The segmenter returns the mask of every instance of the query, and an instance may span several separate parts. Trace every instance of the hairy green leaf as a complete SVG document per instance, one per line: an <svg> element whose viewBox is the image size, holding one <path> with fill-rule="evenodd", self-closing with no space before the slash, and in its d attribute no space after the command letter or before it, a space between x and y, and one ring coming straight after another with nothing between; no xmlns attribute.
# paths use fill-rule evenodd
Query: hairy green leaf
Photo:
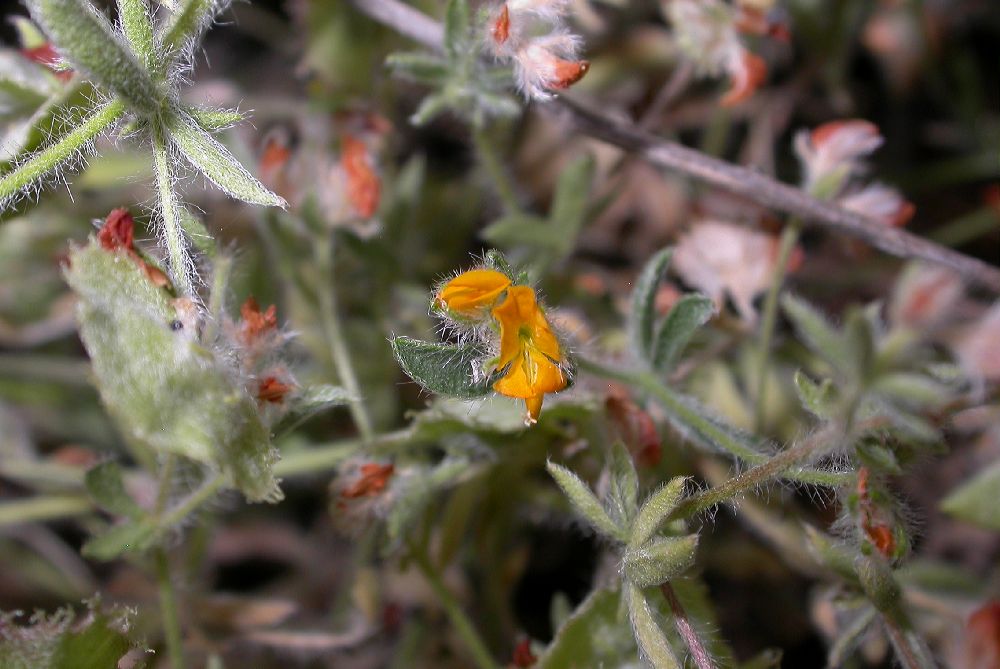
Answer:
<svg viewBox="0 0 1000 669"><path fill-rule="evenodd" d="M392 339L392 348L404 372L425 389L440 395L465 399L476 399L489 394L494 379L483 371L482 365L486 352L478 344L446 344L427 342L401 336Z"/></svg>
<svg viewBox="0 0 1000 669"><path fill-rule="evenodd" d="M613 590L597 589L588 595L557 630L553 640L534 666L535 669L565 669L569 667L625 667L635 662L635 642L627 627L618 617L619 593Z"/></svg>
<svg viewBox="0 0 1000 669"><path fill-rule="evenodd" d="M82 340L88 350L102 399L124 433L162 452L174 452L220 469L251 500L277 501L282 496L271 469L277 456L254 402L228 365L195 341L193 333L187 331L167 293L154 285L127 255L102 250L96 243L72 250L65 277L79 298L78 315Z"/></svg>
<svg viewBox="0 0 1000 669"><path fill-rule="evenodd" d="M836 411L836 405L834 399L835 395L831 379L824 379L819 383L814 382L801 370L797 370L794 376L794 380L797 393L802 404L809 412L822 419L829 419L833 417Z"/></svg>
<svg viewBox="0 0 1000 669"><path fill-rule="evenodd" d="M581 479L568 469L549 461L546 466L548 471L567 497L575 511L581 515L598 532L616 540L624 541L625 537L624 531L614 523L603 506L590 489Z"/></svg>
<svg viewBox="0 0 1000 669"><path fill-rule="evenodd" d="M467 0L450 0L447 7L445 22L445 35L444 42L449 55L454 59L466 52L469 28L469 9Z"/></svg>
<svg viewBox="0 0 1000 669"><path fill-rule="evenodd" d="M94 79L126 100L132 109L151 115L163 110L165 103L165 95L106 19L88 0L28 0L27 5L32 17L43 29L62 53L79 69L90 74Z"/></svg>
<svg viewBox="0 0 1000 669"><path fill-rule="evenodd" d="M81 552L84 557L101 561L110 561L118 558L126 553L137 553L145 551L153 545L159 533L159 529L152 519L130 521L124 524L114 526L105 532L89 540L83 545Z"/></svg>
<svg viewBox="0 0 1000 669"><path fill-rule="evenodd" d="M153 67L156 59L153 42L153 29L151 20L145 0L117 0L119 22L123 32L130 45L135 56L147 71Z"/></svg>
<svg viewBox="0 0 1000 669"><path fill-rule="evenodd" d="M652 355L652 361L655 368L661 371L668 371L672 368L697 329L706 323L715 314L715 305L711 300L701 294L690 294L682 297L671 309L656 332Z"/></svg>
<svg viewBox="0 0 1000 669"><path fill-rule="evenodd" d="M641 656L655 669L681 669L681 666L664 633L653 614L653 611L640 588L629 581L624 581L622 585L623 589L623 595L626 601L633 630Z"/></svg>
<svg viewBox="0 0 1000 669"><path fill-rule="evenodd" d="M616 526L625 527L630 525L637 512L638 476L631 456L623 444L619 441L612 446L610 466L611 472L611 488L609 497Z"/></svg>
<svg viewBox="0 0 1000 669"><path fill-rule="evenodd" d="M1000 502L997 497L1000 492L1000 461L997 461L950 492L941 503L942 510L955 517L995 531L1000 531Z"/></svg>
<svg viewBox="0 0 1000 669"><path fill-rule="evenodd" d="M853 369L855 362L841 335L829 324L823 315L807 302L795 296L786 293L782 298L782 307L802 339L816 354L831 364L835 370Z"/></svg>
<svg viewBox="0 0 1000 669"><path fill-rule="evenodd" d="M99 464L88 470L85 476L85 486L89 494L100 507L112 513L134 519L143 515L143 511L127 492L125 488L120 466L111 460Z"/></svg>
<svg viewBox="0 0 1000 669"><path fill-rule="evenodd" d="M681 501L687 479L683 477L676 477L648 497L640 509L631 530L631 534L628 544L629 548L636 548L646 543L658 530Z"/></svg>
<svg viewBox="0 0 1000 669"><path fill-rule="evenodd" d="M639 275L633 287L628 324L635 355L641 360L648 363L652 363L652 349L655 325L657 318L655 307L655 298L661 278L669 264L672 254L672 249L666 248L655 254L646 264Z"/></svg>
<svg viewBox="0 0 1000 669"><path fill-rule="evenodd" d="M440 85L450 77L450 70L447 62L438 55L424 52L396 52L389 55L386 60L386 65L395 73L405 79L429 85Z"/></svg>
<svg viewBox="0 0 1000 669"><path fill-rule="evenodd" d="M635 548L629 548L621 557L626 578L639 588L644 588L662 584L680 576L693 565L698 541L698 535L689 535L685 537L661 537Z"/></svg>
<svg viewBox="0 0 1000 669"><path fill-rule="evenodd" d="M252 204L264 206L275 206L285 208L287 204L284 199L270 191L246 170L225 147L186 113L178 113L173 115L168 128L169 135L172 142L187 159L213 183L233 198Z"/></svg>

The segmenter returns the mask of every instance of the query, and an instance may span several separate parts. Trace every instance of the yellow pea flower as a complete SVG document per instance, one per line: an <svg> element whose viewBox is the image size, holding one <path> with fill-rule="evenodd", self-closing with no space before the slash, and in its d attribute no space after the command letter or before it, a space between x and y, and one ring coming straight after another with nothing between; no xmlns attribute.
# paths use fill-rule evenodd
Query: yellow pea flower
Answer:
<svg viewBox="0 0 1000 669"><path fill-rule="evenodd" d="M506 298L491 311L500 328L500 356L495 368L499 370L508 369L503 377L494 384L493 389L504 395L525 400L530 424L537 421L545 393L558 392L566 387L568 380L560 364L563 359L561 348L541 308L537 302L534 290L526 286L515 286L508 289Z"/></svg>
<svg viewBox="0 0 1000 669"><path fill-rule="evenodd" d="M494 305L500 296L511 285L511 280L499 271L487 269L477 269L464 272L444 284L437 293L435 303L457 316L472 319L479 318Z"/></svg>

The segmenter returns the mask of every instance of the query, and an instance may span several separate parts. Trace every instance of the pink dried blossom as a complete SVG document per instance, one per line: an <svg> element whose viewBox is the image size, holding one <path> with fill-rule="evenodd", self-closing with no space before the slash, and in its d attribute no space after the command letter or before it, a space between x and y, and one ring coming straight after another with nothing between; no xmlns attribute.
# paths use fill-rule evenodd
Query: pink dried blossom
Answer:
<svg viewBox="0 0 1000 669"><path fill-rule="evenodd" d="M844 208L864 216L894 227L902 227L914 216L915 208L913 204L903 198L897 190L879 183L873 183L856 192L844 196L838 199L838 203Z"/></svg>
<svg viewBox="0 0 1000 669"><path fill-rule="evenodd" d="M877 126L867 121L859 119L834 121L820 126L811 132L801 131L796 135L794 148L806 171L804 187L808 190L815 190L818 185L829 180L835 181L833 190L838 191L844 180L861 169L861 159L869 155L882 145L883 139Z"/></svg>

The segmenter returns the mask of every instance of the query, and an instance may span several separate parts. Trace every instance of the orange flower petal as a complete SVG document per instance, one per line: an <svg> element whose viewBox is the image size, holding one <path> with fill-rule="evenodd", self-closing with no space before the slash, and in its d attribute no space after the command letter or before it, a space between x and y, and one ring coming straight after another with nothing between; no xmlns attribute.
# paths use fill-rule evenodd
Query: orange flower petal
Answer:
<svg viewBox="0 0 1000 669"><path fill-rule="evenodd" d="M511 280L504 274L495 270L479 269L465 272L446 283L439 291L436 300L439 305L456 314L470 318L478 317L487 309L493 306L503 291L511 284Z"/></svg>

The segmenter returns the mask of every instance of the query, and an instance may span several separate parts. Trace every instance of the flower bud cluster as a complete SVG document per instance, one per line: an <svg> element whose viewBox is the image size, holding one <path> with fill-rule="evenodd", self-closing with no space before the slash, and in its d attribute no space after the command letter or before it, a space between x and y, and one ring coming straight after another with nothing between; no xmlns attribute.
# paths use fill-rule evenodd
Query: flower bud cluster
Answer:
<svg viewBox="0 0 1000 669"><path fill-rule="evenodd" d="M550 99L555 91L566 89L581 79L589 70L589 62L578 57L582 39L569 31L565 24L569 0L507 0L494 9L488 22L489 34L487 41L496 57L513 63L517 84L526 97L542 100Z"/></svg>

